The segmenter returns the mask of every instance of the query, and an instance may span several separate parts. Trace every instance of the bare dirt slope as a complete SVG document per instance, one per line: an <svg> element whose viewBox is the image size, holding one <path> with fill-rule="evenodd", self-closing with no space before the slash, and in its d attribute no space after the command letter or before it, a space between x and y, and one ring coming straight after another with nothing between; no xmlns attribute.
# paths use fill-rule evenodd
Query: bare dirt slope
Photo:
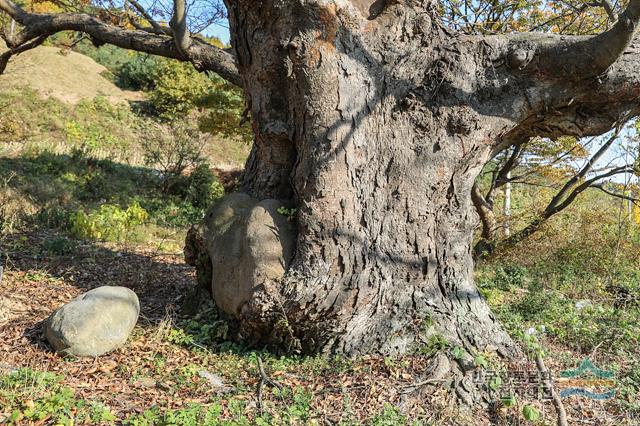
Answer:
<svg viewBox="0 0 640 426"><path fill-rule="evenodd" d="M138 92L124 91L102 76L107 69L87 56L68 50L64 51L57 47L41 46L12 58L4 74L0 76L0 91L22 87L29 87L47 96L52 96L68 103L76 103L82 99L93 98L98 95L106 96L113 102L132 100L139 98ZM4 44L0 44L0 52L5 50Z"/></svg>

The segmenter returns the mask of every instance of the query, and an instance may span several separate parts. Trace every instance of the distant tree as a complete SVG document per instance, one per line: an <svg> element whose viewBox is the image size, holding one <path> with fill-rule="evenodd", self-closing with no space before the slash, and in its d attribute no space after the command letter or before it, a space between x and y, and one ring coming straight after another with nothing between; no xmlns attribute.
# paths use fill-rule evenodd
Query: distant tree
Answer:
<svg viewBox="0 0 640 426"><path fill-rule="evenodd" d="M582 141L564 136L554 139L537 137L503 148L485 168L491 177L486 185L481 184L484 172L472 188L472 199L481 223L481 237L474 248L476 257L486 257L492 253L497 245L513 245L535 232L551 217L567 208L585 188L579 185L585 176L596 177L590 183L590 188L599 188L613 196L628 197L618 192L606 190L603 181L617 175L633 173L633 164L617 168L610 176L611 168L606 168L597 176L591 172L599 158L607 155L615 145L617 133L609 140L596 155L584 164L584 170L576 169L576 161L589 158L588 150L594 144L594 138ZM601 0L589 3L570 0L549 3L543 2L483 1L474 3L450 1L443 4L445 18L453 26L466 33L489 34L514 31L544 31L561 34L574 35L594 34L610 27L618 21L620 4L615 4L608 0ZM510 203L511 184L523 184L547 188L556 188L558 192L545 207L532 213L533 219L522 229L511 236L509 207L504 203L505 212L500 219L495 211L495 196L497 190L504 189L506 203ZM618 123L618 128L626 123ZM516 169L521 169L513 176Z"/></svg>
<svg viewBox="0 0 640 426"><path fill-rule="evenodd" d="M514 245L539 230L545 222L568 207L587 189L598 189L611 196L638 203L637 196L621 191L611 179L620 176L638 174L637 152L625 152L627 139L631 137L633 125L627 127L627 135L621 135L624 123L621 123L604 139L595 137L579 140L573 137L562 137L555 140L536 138L503 151L490 162L472 188L472 199L481 220L482 231L480 240L476 245L474 251L477 257L488 257L498 245ZM532 218L524 227L508 235L499 231L504 228L507 217L498 218L495 211L495 201L496 193L509 184L526 185L555 191L546 205L531 213ZM638 146L635 140L633 146Z"/></svg>
<svg viewBox="0 0 640 426"><path fill-rule="evenodd" d="M449 0L440 4L442 19L450 26L462 32L469 34L493 34L513 32L529 32L540 31L561 34L596 34L608 28L618 20L621 4L610 0L595 0L591 2L586 2L582 0L562 0L553 2L539 1L482 0L471 2L464 0Z"/></svg>

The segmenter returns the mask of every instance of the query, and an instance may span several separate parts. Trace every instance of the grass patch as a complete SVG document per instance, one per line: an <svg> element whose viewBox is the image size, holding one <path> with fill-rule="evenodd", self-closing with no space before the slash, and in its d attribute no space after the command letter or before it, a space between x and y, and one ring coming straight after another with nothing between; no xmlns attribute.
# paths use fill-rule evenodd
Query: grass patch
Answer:
<svg viewBox="0 0 640 426"><path fill-rule="evenodd" d="M541 265L540 269L534 268L511 268L512 273L506 273L504 266L486 266L478 272L478 284L481 292L488 301L499 318L514 336L522 335L524 331L534 327L544 327L548 336L567 347L585 354L597 347L605 346L612 356L629 353L638 356L638 339L640 335L640 310L637 305L617 298L615 294L608 293L606 285L598 284L598 277L583 273L579 275L571 273L571 278L567 280L567 271L563 270L551 271L547 265ZM576 292L576 288L582 285L592 288L590 293ZM627 291L636 291L632 285Z"/></svg>
<svg viewBox="0 0 640 426"><path fill-rule="evenodd" d="M206 208L204 204L194 205L192 201L185 199L186 195L171 195L162 192L160 179L153 169L131 166L109 160L99 160L79 154L71 155L43 151L37 154L26 154L13 158L0 158L0 175L12 174L13 178L5 184L8 191L30 200L37 207L21 214L21 220L43 229L58 229L75 238L80 238L124 242L170 241L183 236L183 229L201 219ZM46 250L54 254L61 254L70 249L63 240L48 242ZM219 186L201 186L195 188L202 191L212 190L214 195L204 195L212 200L224 194ZM189 177L185 177L188 186Z"/></svg>
<svg viewBox="0 0 640 426"><path fill-rule="evenodd" d="M13 425L35 422L60 425L69 425L86 423L97 424L114 424L116 418L108 407L100 403L76 398L72 389L63 385L63 377L49 372L38 371L27 368L21 368L5 375L0 375L0 399L3 403L2 411L7 413L4 419L0 418L0 422Z"/></svg>

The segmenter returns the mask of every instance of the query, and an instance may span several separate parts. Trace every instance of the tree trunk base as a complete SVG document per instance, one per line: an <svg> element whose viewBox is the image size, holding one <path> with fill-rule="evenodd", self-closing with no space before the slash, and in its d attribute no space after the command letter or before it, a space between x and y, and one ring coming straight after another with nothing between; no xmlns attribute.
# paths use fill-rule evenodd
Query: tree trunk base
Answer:
<svg viewBox="0 0 640 426"><path fill-rule="evenodd" d="M448 266L441 271L433 271L434 280L414 278L407 274L402 281L356 271L338 276L294 261L295 227L289 216L278 212L281 202L269 201L258 202L247 195L235 193L217 204L209 211L203 224L194 226L188 234L185 250L186 261L197 268L198 285L211 293L222 315L235 325L236 337L251 345L267 346L291 352L360 355L369 353L399 354L416 352L435 341L446 341L450 347L460 346L469 353L495 352L504 357L518 356L519 350L491 313L486 303L470 281L461 278L456 282L442 282L451 271ZM403 261L392 267L405 267ZM354 288L353 281L362 283ZM362 284L368 276L370 283Z"/></svg>

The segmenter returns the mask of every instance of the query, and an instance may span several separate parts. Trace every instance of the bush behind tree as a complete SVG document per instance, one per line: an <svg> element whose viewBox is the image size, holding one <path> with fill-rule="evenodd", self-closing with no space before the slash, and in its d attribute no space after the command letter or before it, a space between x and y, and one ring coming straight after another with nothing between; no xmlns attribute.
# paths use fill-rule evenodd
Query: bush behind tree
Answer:
<svg viewBox="0 0 640 426"><path fill-rule="evenodd" d="M150 115L162 121L169 122L184 118L197 112L201 131L228 138L236 138L248 143L252 137L249 126L240 126L244 112L244 99L240 89L226 82L214 73L200 73L190 64L140 53L136 53L114 70L114 81L121 87L131 90L142 90L148 92L148 99L145 106Z"/></svg>
<svg viewBox="0 0 640 426"><path fill-rule="evenodd" d="M204 138L193 121L188 119L175 121L169 125L160 125L152 123L146 123L146 134L150 136L141 142L146 165L157 169L160 174L160 189L166 195L175 196L199 209L205 209L215 200L224 195L224 189L211 170L203 151Z"/></svg>

